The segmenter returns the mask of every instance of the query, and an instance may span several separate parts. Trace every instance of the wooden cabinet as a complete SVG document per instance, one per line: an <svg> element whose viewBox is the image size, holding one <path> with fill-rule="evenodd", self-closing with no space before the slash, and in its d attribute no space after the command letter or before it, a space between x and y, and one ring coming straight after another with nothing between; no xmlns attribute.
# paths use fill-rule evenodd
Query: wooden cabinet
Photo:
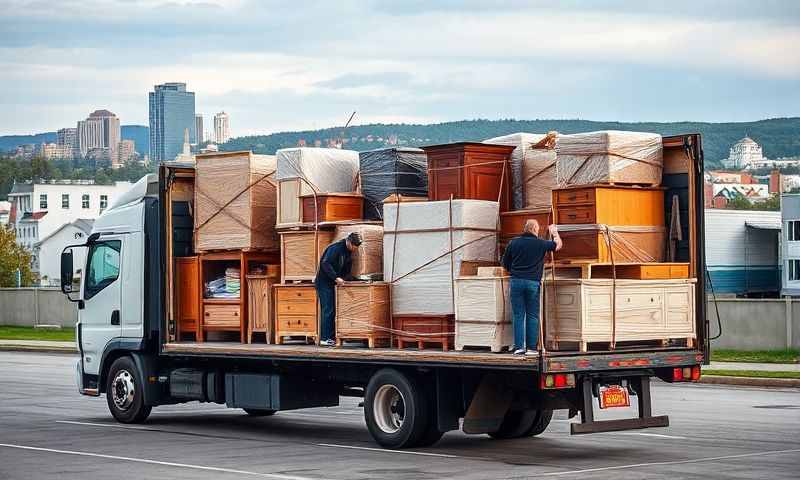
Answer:
<svg viewBox="0 0 800 480"><path fill-rule="evenodd" d="M512 239L522 234L524 226L527 220L534 219L538 221L540 226L540 234L543 235L546 231L547 227L552 223L551 219L550 209L538 209L520 210L500 213L500 239L501 243L506 243Z"/></svg>
<svg viewBox="0 0 800 480"><path fill-rule="evenodd" d="M566 226L560 231L565 246L554 255L557 261L618 262L658 262L663 260L666 245L663 190L659 188L630 187L598 185L553 190L553 204L555 223Z"/></svg>
<svg viewBox="0 0 800 480"><path fill-rule="evenodd" d="M194 197L195 201L195 234L194 243L196 252L222 251L234 249L249 250L266 250L277 251L279 244L275 230L276 218L276 190L273 179L276 168L275 156L255 155L249 152L221 152L197 155Z"/></svg>
<svg viewBox="0 0 800 480"><path fill-rule="evenodd" d="M558 279L545 281L545 308L546 340L550 349L578 349L586 352L590 342L623 342L680 340L691 347L696 337L694 302L695 280L617 280L615 286L609 279ZM612 313L612 295L615 300Z"/></svg>
<svg viewBox="0 0 800 480"><path fill-rule="evenodd" d="M254 333L264 333L266 344L271 344L274 331L273 323L274 313L274 302L272 288L279 280L277 276L259 275L247 275L248 289L248 343L252 343Z"/></svg>
<svg viewBox="0 0 800 480"><path fill-rule="evenodd" d="M409 345L417 346L420 350L431 344L438 344L442 350L448 350L453 343L454 331L454 315L394 315L392 320L395 333L395 338L398 348L404 348Z"/></svg>
<svg viewBox="0 0 800 480"><path fill-rule="evenodd" d="M177 338L180 342L186 334L191 334L195 339L199 338L198 330L200 325L201 293L198 257L175 257L175 279L176 309L175 316L178 325L177 332Z"/></svg>
<svg viewBox="0 0 800 480"><path fill-rule="evenodd" d="M302 222L307 223L335 222L338 221L357 220L363 218L363 195L356 193L318 193L315 195L304 195L301 197L302 205Z"/></svg>
<svg viewBox="0 0 800 480"><path fill-rule="evenodd" d="M488 268L479 268L478 276L468 277L461 277L456 280L455 346L455 350L463 350L465 346L474 347L488 347L493 352L499 352L513 344L512 312L509 299L510 287L510 277L481 276L486 273L501 273L502 267Z"/></svg>
<svg viewBox="0 0 800 480"><path fill-rule="evenodd" d="M335 232L327 230L310 230L306 231L289 231L281 232L281 247L282 271L281 284L290 281L312 281L315 277L320 259L325 249L333 240Z"/></svg>
<svg viewBox="0 0 800 480"><path fill-rule="evenodd" d="M289 337L302 337L307 341L311 340L316 343L318 339L319 312L316 291L313 285L305 284L279 284L274 286L275 302L275 337L276 343L281 344Z"/></svg>
<svg viewBox="0 0 800 480"><path fill-rule="evenodd" d="M242 321L242 312L238 300L216 299L204 299L203 329L207 331L239 331Z"/></svg>
<svg viewBox="0 0 800 480"><path fill-rule="evenodd" d="M510 193L511 177L509 160L515 146L485 144L481 143L462 142L460 143L423 147L428 157L429 200L447 200L452 196L456 199L473 199L499 201L501 212L508 211L510 207Z"/></svg>
<svg viewBox="0 0 800 480"><path fill-rule="evenodd" d="M617 264L613 266L605 264L591 266L591 278L611 278L615 275L619 279L663 280L666 279L689 279L689 263L645 263L643 264Z"/></svg>
<svg viewBox="0 0 800 480"><path fill-rule="evenodd" d="M343 340L366 340L370 349L380 344L388 346L390 339L390 321L389 284L382 282L349 282L336 287L336 334L337 344L341 345Z"/></svg>

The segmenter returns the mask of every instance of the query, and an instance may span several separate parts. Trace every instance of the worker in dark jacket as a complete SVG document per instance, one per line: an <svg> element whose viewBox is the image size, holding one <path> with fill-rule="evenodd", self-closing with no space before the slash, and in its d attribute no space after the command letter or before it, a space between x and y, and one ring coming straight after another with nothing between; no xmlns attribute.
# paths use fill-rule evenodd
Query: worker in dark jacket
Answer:
<svg viewBox="0 0 800 480"><path fill-rule="evenodd" d="M506 248L502 262L504 267L510 274L510 297L513 315L514 345L513 354L526 354L536 354L539 335L539 304L541 282L545 257L548 252L560 250L562 246L562 241L555 225L550 225L549 231L553 240L544 240L538 237L540 223L532 218L525 222L523 234L511 240Z"/></svg>
<svg viewBox="0 0 800 480"><path fill-rule="evenodd" d="M333 346L335 334L335 286L343 284L347 279L351 279L352 252L356 251L361 244L361 239L358 233L353 232L344 239L333 243L326 248L321 258L318 271L315 280L315 286L320 305L320 346Z"/></svg>

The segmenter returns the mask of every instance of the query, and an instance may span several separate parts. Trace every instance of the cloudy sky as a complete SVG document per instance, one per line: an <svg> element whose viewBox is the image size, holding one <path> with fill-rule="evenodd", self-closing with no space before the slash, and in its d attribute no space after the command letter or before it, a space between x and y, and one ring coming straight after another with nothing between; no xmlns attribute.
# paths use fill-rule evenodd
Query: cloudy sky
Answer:
<svg viewBox="0 0 800 480"><path fill-rule="evenodd" d="M106 108L118 114L124 124L148 124L147 92L157 83L184 80L196 95L198 111L209 116L222 109L230 113L233 135L316 128L342 124L354 109L358 112L354 123L387 122L427 123L470 118L572 118L631 121L744 121L800 114L800 1L566 1L330 0L326 1L218 0L187 1L137 0L0 0L0 101L5 114L0 117L0 134L24 134L70 126L96 108Z"/></svg>

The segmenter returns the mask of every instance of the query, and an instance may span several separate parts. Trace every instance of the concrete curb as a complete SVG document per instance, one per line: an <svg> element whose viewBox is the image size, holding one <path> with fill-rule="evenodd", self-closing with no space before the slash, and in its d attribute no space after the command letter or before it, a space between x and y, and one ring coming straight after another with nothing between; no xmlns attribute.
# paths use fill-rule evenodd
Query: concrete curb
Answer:
<svg viewBox="0 0 800 480"><path fill-rule="evenodd" d="M45 346L29 345L0 344L0 351L32 352L43 353L72 353L77 354L78 350L74 347Z"/></svg>
<svg viewBox="0 0 800 480"><path fill-rule="evenodd" d="M748 377L727 376L703 375L698 383L721 385L751 386L762 387L796 388L800 388L800 379L770 378Z"/></svg>

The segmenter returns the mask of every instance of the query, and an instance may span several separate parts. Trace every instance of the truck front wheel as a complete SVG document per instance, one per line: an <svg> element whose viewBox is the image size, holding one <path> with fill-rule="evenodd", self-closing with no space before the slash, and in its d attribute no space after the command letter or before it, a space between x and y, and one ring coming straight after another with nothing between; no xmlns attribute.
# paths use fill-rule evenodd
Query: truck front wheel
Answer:
<svg viewBox="0 0 800 480"><path fill-rule="evenodd" d="M394 369L383 369L375 374L371 379L366 389L364 405L365 419L369 430L374 440L383 447L396 449L417 446L428 426L428 407L423 389L415 380Z"/></svg>
<svg viewBox="0 0 800 480"><path fill-rule="evenodd" d="M143 395L144 391L143 382L133 361L130 357L124 356L115 360L111 366L107 375L106 396L109 409L114 418L121 423L140 423L147 419L153 407L145 405Z"/></svg>

